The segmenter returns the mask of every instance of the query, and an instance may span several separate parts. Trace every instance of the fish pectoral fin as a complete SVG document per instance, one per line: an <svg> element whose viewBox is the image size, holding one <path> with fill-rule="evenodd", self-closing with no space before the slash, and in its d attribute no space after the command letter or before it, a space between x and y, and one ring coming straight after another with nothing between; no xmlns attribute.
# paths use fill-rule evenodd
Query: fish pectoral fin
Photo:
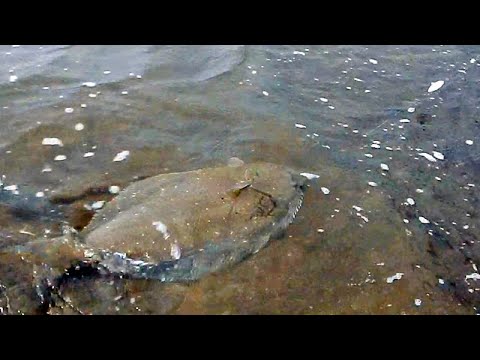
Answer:
<svg viewBox="0 0 480 360"><path fill-rule="evenodd" d="M233 185L228 191L227 189L227 194L233 197L234 198L238 197L242 191L248 188L252 185L252 182L248 181L241 181Z"/></svg>
<svg viewBox="0 0 480 360"><path fill-rule="evenodd" d="M227 194L231 199L232 200L231 207L227 216L227 218L230 218L235 211L236 207L236 201L237 199L244 190L249 188L250 186L251 188L251 182L245 181L240 181L233 186L228 191L227 189Z"/></svg>

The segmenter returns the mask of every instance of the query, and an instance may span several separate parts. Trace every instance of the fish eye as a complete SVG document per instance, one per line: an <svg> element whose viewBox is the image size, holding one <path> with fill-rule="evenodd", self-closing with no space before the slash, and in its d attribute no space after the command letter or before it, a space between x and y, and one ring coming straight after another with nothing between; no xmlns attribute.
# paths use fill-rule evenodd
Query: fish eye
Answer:
<svg viewBox="0 0 480 360"><path fill-rule="evenodd" d="M298 188L302 190L303 192L306 188L305 184L298 184Z"/></svg>

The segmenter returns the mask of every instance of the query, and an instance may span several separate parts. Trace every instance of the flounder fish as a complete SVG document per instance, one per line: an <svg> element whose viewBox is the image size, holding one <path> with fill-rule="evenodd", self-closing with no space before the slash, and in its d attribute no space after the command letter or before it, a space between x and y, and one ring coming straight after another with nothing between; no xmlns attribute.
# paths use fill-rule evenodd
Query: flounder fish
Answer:
<svg viewBox="0 0 480 360"><path fill-rule="evenodd" d="M280 236L296 216L302 204L306 178L283 166L264 162L245 164L241 161L230 161L227 166L176 173L162 174L133 183L124 189L113 199L97 212L91 221L73 240L67 235L47 241L43 240L33 242L19 250L42 254L44 263L65 266L65 261L79 260L85 266L93 267L101 273L125 276L132 279L153 279L168 282L194 281L207 274L237 263L265 246L271 238ZM58 248L67 245L75 248L63 262Z"/></svg>

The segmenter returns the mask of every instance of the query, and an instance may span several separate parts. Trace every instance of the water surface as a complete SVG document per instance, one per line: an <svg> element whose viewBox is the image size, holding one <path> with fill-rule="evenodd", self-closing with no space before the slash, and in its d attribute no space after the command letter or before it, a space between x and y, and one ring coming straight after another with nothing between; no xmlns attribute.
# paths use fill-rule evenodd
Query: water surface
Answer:
<svg viewBox="0 0 480 360"><path fill-rule="evenodd" d="M480 259L478 240L479 110L479 48L475 46L322 46L318 45L270 46L17 46L0 46L0 173L5 187L0 191L0 248L60 233L62 223L81 228L89 217L83 206L97 200L108 200L112 197L97 193L75 202L75 196L90 188L114 185L122 187L145 176L225 164L232 155L247 161L269 161L321 176L310 183L303 208L283 239L272 241L268 247L232 269L211 275L191 285L104 279L86 279L70 282L64 291L77 309L85 313L214 314L475 314L479 304L479 284L475 277ZM1 255L0 282L5 286L12 313L32 313L36 298L31 293L31 269L6 253ZM63 146L43 146L42 138L61 138ZM112 162L116 154L127 149L131 155L123 162ZM441 89L428 93L431 82L445 81ZM58 205L47 199L71 199ZM403 274L400 280L386 281L398 273ZM5 188L17 184L18 194ZM53 160L59 154L67 157L62 161ZM434 155L432 162L421 154Z"/></svg>

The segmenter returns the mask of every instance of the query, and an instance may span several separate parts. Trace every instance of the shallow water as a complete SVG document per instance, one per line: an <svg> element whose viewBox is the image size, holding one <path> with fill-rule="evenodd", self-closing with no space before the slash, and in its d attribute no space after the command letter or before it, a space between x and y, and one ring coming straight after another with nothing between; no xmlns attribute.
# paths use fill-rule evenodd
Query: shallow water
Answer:
<svg viewBox="0 0 480 360"><path fill-rule="evenodd" d="M0 248L59 233L63 222L81 229L90 216L82 205L112 197L91 192L86 199L79 196L87 190L114 185L124 187L136 179L158 174L224 164L234 155L247 162L260 160L283 164L294 169L321 175L310 183L303 206L287 234L241 264L188 285L114 279L73 279L63 290L75 308L83 313L242 314L475 314L479 304L479 281L465 277L477 273L480 262L478 236L479 114L478 83L480 79L479 46L32 46L0 46L0 173L5 187L0 191ZM6 288L0 296L0 308L8 297L10 313L34 313L35 297L31 288L32 268L7 252L0 255L0 281ZM41 145L46 136L62 139L63 147ZM435 151L445 155L433 162L418 154ZM112 162L115 155L127 149L131 155L122 162ZM441 89L428 93L431 82L445 81ZM389 283L387 278L401 272L402 278ZM18 194L4 188L9 185L18 186ZM66 155L66 160L54 161L56 155ZM36 198L34 194L41 191L46 197ZM94 81L95 87L81 86ZM80 122L83 130L74 129Z"/></svg>

